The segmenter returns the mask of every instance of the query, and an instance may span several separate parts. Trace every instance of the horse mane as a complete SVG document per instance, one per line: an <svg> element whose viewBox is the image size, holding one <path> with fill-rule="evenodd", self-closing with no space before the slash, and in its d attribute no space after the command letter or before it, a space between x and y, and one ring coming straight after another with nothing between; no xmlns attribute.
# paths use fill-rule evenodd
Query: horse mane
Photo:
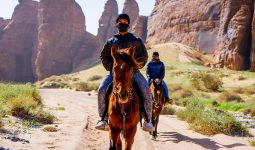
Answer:
<svg viewBox="0 0 255 150"><path fill-rule="evenodd" d="M133 62L131 57L128 55L124 53L125 54L119 54L117 57L117 59L120 59L131 66L132 68L134 66L134 62Z"/></svg>

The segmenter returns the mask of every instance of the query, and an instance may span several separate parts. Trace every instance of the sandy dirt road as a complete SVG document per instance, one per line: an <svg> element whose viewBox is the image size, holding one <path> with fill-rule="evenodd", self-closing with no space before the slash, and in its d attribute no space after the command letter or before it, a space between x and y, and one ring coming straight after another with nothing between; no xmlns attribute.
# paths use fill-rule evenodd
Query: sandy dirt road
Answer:
<svg viewBox="0 0 255 150"><path fill-rule="evenodd" d="M46 150L50 149L59 150L105 150L109 148L108 132L98 131L94 129L94 126L98 120L97 109L97 98L95 94L89 96L88 93L82 92L77 92L69 90L51 89L42 89L40 91L47 108L64 107L65 111L50 110L60 119L54 124L60 131L52 133L44 132L40 128L30 129L24 134L20 128L22 133L16 135L21 138L29 141L29 143L22 144L21 142L13 142L3 137L7 135L0 133L0 147L7 148L14 150L24 149L33 150ZM202 150L206 149L219 150L227 149L244 150L254 150L255 148L250 146L249 147L248 138L225 136L227 135L220 134L210 137L199 134L190 130L187 123L179 120L174 116L165 116L160 116L159 131L159 135L156 141L152 140L150 135L139 128L135 138L135 142L133 146L133 150L162 150L160 149L169 150Z"/></svg>

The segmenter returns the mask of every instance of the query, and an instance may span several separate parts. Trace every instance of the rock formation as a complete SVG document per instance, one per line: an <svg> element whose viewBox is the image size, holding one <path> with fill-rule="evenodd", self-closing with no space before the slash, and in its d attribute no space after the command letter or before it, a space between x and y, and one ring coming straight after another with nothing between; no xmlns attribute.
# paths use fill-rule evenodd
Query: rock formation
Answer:
<svg viewBox="0 0 255 150"><path fill-rule="evenodd" d="M117 32L115 25L116 18L118 15L118 5L116 0L108 0L105 5L104 10L100 19L99 20L99 27L97 36L99 39L100 40L104 42L114 34Z"/></svg>
<svg viewBox="0 0 255 150"><path fill-rule="evenodd" d="M3 29L7 26L10 21L10 19L6 19L0 18L0 35L2 30L3 32Z"/></svg>
<svg viewBox="0 0 255 150"><path fill-rule="evenodd" d="M144 42L146 41L147 33L147 27L148 17L146 16L139 16L134 23L132 28L131 32L138 37L140 37Z"/></svg>
<svg viewBox="0 0 255 150"><path fill-rule="evenodd" d="M251 66L250 69L251 71L255 71L255 8L254 10L253 16L252 27L252 41L251 54L250 58L251 64L250 62ZM255 3L254 6L255 7Z"/></svg>
<svg viewBox="0 0 255 150"><path fill-rule="evenodd" d="M218 47L216 53L216 60L220 67L236 70L240 70L249 69L250 65L250 61L251 41L251 30L252 18L254 11L254 0L248 0L244 1L242 0L225 0L222 5L223 5L221 16L220 27L218 41Z"/></svg>
<svg viewBox="0 0 255 150"><path fill-rule="evenodd" d="M1 53L0 58L1 63L0 66L0 80L5 81L26 82L35 80L32 71L32 64L31 60L33 49L33 41L35 37L36 33L36 24L37 8L38 2L30 0L19 0L19 4L16 6L11 20L6 21L2 20L0 24L1 28L0 33L0 49Z"/></svg>
<svg viewBox="0 0 255 150"><path fill-rule="evenodd" d="M81 42L82 37L85 30L85 18L81 9L79 5L73 0L59 1L61 0L41 0L39 5L38 22L38 34L36 51L35 58L35 66L34 71L37 78L39 80L43 79L52 75L58 75L71 72L73 68L72 67L72 51L78 48Z"/></svg>
<svg viewBox="0 0 255 150"><path fill-rule="evenodd" d="M157 0L154 8L150 17L148 21L148 31L147 42L150 44L156 44L170 42L177 42L191 46L196 48L204 52L211 53L216 49L217 37L218 32L219 28L219 22L220 18L221 6L220 0L194 0L190 1L186 0Z"/></svg>
<svg viewBox="0 0 255 150"><path fill-rule="evenodd" d="M139 14L139 7L137 2L135 1L137 0L125 0L123 10L122 12L128 14L130 18L130 26L132 29L133 25L133 23L134 25L137 18L138 20Z"/></svg>

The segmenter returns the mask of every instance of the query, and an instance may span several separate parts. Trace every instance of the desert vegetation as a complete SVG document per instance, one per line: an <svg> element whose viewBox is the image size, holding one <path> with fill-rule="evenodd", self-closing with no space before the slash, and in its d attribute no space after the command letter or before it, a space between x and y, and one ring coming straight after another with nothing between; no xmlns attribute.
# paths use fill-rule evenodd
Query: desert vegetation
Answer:
<svg viewBox="0 0 255 150"><path fill-rule="evenodd" d="M44 110L42 100L39 94L39 92L35 87L30 84L25 85L17 84L5 84L1 83L0 86L0 113L1 125L3 126L4 123L3 118L5 118L9 116L14 116L21 119L25 121L38 122L44 124L49 124L53 123L56 118L50 113Z"/></svg>

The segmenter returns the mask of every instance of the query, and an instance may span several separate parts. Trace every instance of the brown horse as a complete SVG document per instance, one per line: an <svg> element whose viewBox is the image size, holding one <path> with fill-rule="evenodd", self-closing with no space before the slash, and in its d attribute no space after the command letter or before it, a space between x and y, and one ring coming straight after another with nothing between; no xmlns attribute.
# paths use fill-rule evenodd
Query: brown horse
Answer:
<svg viewBox="0 0 255 150"><path fill-rule="evenodd" d="M134 141L134 137L136 133L137 129L137 125L139 121L139 100L136 91L134 90L132 82L133 70L136 66L140 64L134 59L135 47L125 49L121 49L117 47L112 47L111 52L113 59L113 90L109 97L109 107L108 111L110 131L109 135L110 139L110 150L122 149L122 142L124 142L124 150L130 150ZM124 136L124 141L121 141L121 132L123 138Z"/></svg>
<svg viewBox="0 0 255 150"><path fill-rule="evenodd" d="M157 135L157 126L158 126L160 111L161 113L164 103L164 94L163 81L159 79L154 79L151 84L150 87L151 92L152 92L153 97L153 101L152 118L152 123L155 128L155 130L152 134L153 138L156 139Z"/></svg>

